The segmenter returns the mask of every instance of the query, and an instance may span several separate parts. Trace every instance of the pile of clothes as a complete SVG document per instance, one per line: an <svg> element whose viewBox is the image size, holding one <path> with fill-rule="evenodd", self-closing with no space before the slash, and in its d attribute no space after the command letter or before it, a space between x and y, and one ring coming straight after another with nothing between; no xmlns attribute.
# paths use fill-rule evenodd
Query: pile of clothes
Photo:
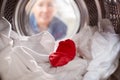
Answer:
<svg viewBox="0 0 120 80"><path fill-rule="evenodd" d="M118 65L119 54L118 53L120 49L120 43L118 34L115 34L114 30L109 20L102 20L99 27L94 27L86 26L81 29L79 33L73 36L73 38L65 40L66 41L60 41L56 49L55 47L56 43L54 38L52 37L50 33L45 31L34 35L32 36L21 36L12 30L11 31L11 26L4 18L0 19L0 48L0 75L2 79L3 80L106 80L116 69Z"/></svg>

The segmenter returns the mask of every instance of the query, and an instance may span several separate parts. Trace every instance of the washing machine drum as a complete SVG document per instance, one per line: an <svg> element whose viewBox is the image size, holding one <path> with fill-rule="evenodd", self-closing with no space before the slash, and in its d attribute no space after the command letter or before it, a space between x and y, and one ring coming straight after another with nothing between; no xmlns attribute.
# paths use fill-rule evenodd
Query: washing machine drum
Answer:
<svg viewBox="0 0 120 80"><path fill-rule="evenodd" d="M118 0L55 0L54 3L44 3L44 2L40 4L38 0L0 0L1 14L2 15L12 24L12 29L18 33L20 35L28 36L36 34L44 30L48 30L55 38L57 40L61 40L61 39L70 37L75 34L79 32L81 28L87 25L91 27L96 26L98 26L99 21L103 18L105 18L110 19L110 20L112 23L116 32L116 33L120 33L120 1ZM48 22L43 22L46 20ZM61 33L58 33L59 32Z"/></svg>

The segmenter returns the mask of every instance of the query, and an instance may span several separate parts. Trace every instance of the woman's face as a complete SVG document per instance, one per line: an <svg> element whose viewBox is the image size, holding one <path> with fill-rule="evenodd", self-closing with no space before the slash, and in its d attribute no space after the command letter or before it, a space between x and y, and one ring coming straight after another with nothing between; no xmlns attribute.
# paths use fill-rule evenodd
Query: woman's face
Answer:
<svg viewBox="0 0 120 80"><path fill-rule="evenodd" d="M37 1L34 6L33 8L33 12L38 23L44 25L46 24L47 26L49 24L55 14L56 10L55 8L55 4L54 0L37 0Z"/></svg>

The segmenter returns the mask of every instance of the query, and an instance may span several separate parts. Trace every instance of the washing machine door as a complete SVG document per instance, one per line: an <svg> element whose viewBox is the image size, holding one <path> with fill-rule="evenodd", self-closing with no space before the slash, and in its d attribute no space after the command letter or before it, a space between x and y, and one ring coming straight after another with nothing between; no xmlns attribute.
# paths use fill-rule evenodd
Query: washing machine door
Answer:
<svg viewBox="0 0 120 80"><path fill-rule="evenodd" d="M87 25L94 26L96 26L101 18L102 18L100 2L95 0L61 0L55 0L55 6L56 12L55 10L54 19L50 22L48 27L50 27L51 28L47 28L50 33L55 37L55 35L60 35L58 32L62 32L64 36L57 39L60 40L65 38L69 38L72 37L72 36L80 31L81 27L83 27ZM11 22L13 26L13 30L14 30L20 35L24 35L28 36L33 35L41 31L38 27L38 20L34 20L32 19L36 19L36 15L33 15L34 11L35 13L35 8L34 8L37 2L33 0L21 1L15 0L9 1L11 0L4 0L3 3L2 11L2 15L10 22ZM55 28L59 26L57 25L61 26L61 25L66 27L59 28ZM51 27L51 26L55 26L56 27ZM48 12L49 14L50 16L50 12ZM48 17L47 15L47 19L48 21ZM36 12L38 12L37 10ZM42 11L42 8L41 9ZM40 9L39 10L40 12ZM62 33L61 35L62 36Z"/></svg>
<svg viewBox="0 0 120 80"><path fill-rule="evenodd" d="M59 9L57 6L58 11L56 15L54 15L58 17L68 26L68 35L69 33L73 34L79 32L80 28L86 25L94 26L98 25L99 20L101 20L101 18L106 18L110 19L115 28L116 33L120 33L119 22L120 13L119 0L97 0L99 1L93 0L82 0L84 1L78 0L64 0L66 1L55 2L59 4ZM30 23L29 19L32 8L35 2L35 1L30 0L24 1L12 0L0 0L0 4L3 4L1 13L13 26L14 24L13 29L19 33L21 35L29 35L29 31L27 31L27 30L28 25L30 29ZM65 3L63 4L61 6L61 3ZM71 28L72 30L69 29ZM59 0L55 0L57 1ZM27 27L25 27L26 25ZM32 4L29 4L30 3ZM1 5L0 6L1 8ZM68 7L65 7L66 6Z"/></svg>
<svg viewBox="0 0 120 80"><path fill-rule="evenodd" d="M60 0L55 0L55 6L56 12L55 10L54 18L49 25L47 29L44 30L48 30L54 37L59 37L58 39L56 38L54 39L59 40L72 37L72 36L80 31L81 27L83 27L87 25L94 26L98 25L99 20L102 18L102 15L100 1L88 0L64 0L58 1ZM28 36L33 35L39 32L41 32L40 25L38 28L38 20L33 20L36 19L36 15L33 15L34 11L35 13L35 8L34 8L37 2L33 0L21 1L15 0L9 1L11 0L4 0L3 3L2 11L2 15L10 22L11 22L13 26L13 30L14 30L20 35L24 35ZM41 7L38 12L43 9ZM60 26L61 27L62 24L62 28L57 28ZM50 16L50 12L48 12L49 14ZM48 21L48 17L47 15L47 19ZM52 26L54 27L51 27Z"/></svg>
<svg viewBox="0 0 120 80"><path fill-rule="evenodd" d="M31 1L19 1L16 8L14 17L13 18L14 29L21 35L25 35L28 36L36 34L44 30L42 26L39 24L40 26L38 26L39 21L40 23L40 19L42 20L42 18L41 18L37 19L37 12L40 14L39 17L41 17L42 13L47 14L42 16L47 16L46 19L48 22L51 15L54 16L52 20L49 24L45 30L47 30L52 34L55 39L56 40L60 40L65 38L69 38L71 37L79 31L81 27L88 23L89 18L87 8L84 1L80 1L76 0L77 1L71 0L56 0L55 4L52 9L56 9L53 11L55 12L54 15L50 11L46 12L46 13L42 11L43 7L40 8L39 11L36 11L35 12L37 3L36 1L29 0ZM41 14L40 13L41 11Z"/></svg>

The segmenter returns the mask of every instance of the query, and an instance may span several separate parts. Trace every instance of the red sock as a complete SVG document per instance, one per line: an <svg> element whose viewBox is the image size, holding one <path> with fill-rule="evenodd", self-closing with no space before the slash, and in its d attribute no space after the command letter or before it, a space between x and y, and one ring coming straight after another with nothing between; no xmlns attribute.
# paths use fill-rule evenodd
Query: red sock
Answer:
<svg viewBox="0 0 120 80"><path fill-rule="evenodd" d="M73 60L76 54L76 49L75 44L72 40L68 39L67 40L59 42L58 48L57 48L56 52L55 52L51 54L50 53L49 60L52 66L57 67L58 66L62 66L68 63L69 61Z"/></svg>

